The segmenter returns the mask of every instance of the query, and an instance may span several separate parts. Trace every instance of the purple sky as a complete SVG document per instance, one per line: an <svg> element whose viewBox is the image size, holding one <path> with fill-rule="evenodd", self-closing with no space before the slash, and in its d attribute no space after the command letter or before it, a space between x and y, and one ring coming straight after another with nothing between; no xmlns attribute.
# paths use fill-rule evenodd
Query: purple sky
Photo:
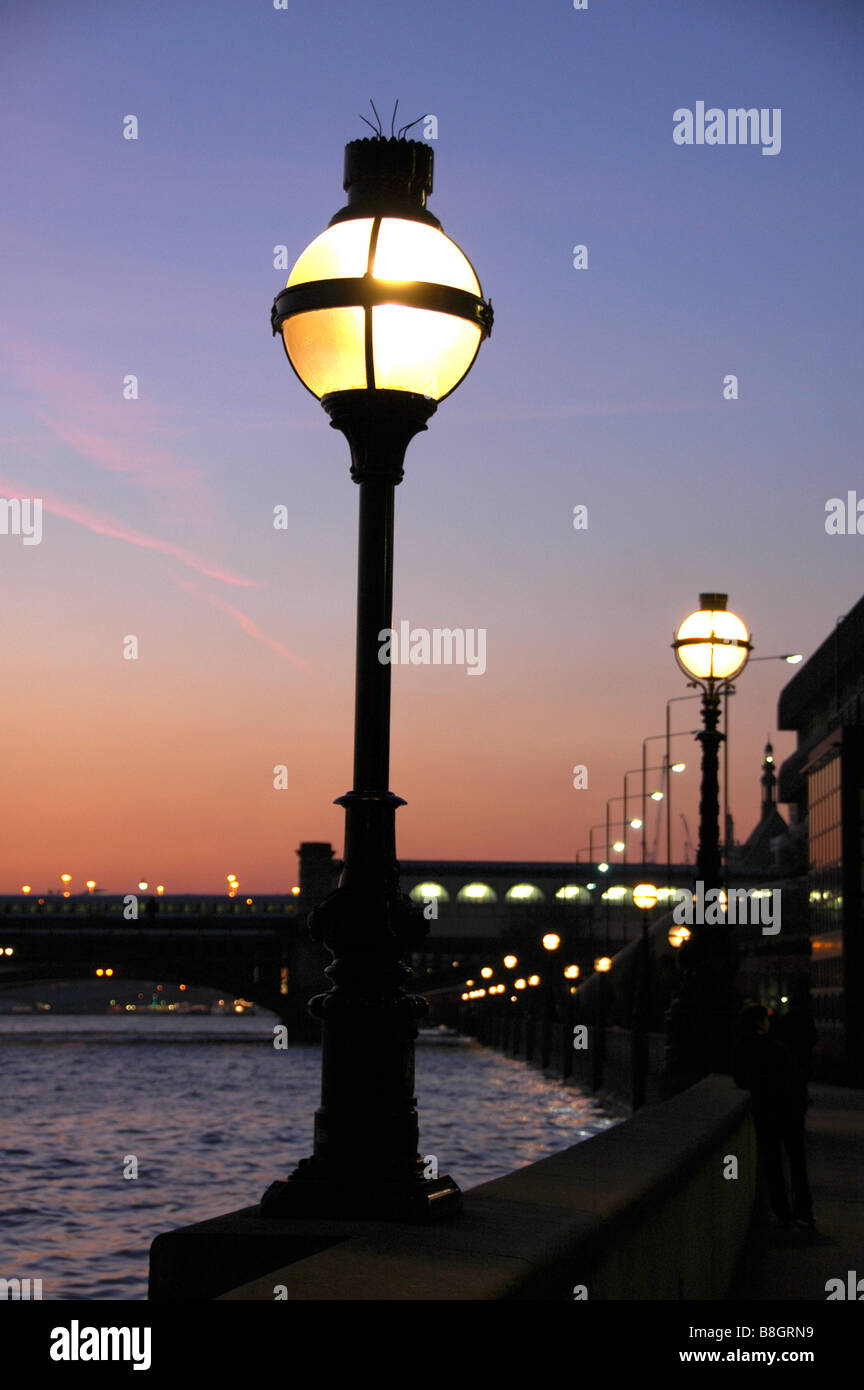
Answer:
<svg viewBox="0 0 864 1390"><path fill-rule="evenodd" d="M364 134L370 94L385 114L437 116L436 183L430 206L473 262L497 319L470 375L411 446L397 499L396 616L418 626L486 629L487 671L475 680L458 667L398 667L394 674L392 789L409 801L398 821L402 857L571 858L664 721L666 699L687 693L668 644L702 590L722 590L753 632L757 655L813 650L864 590L864 536L827 536L825 502L864 485L861 464L861 8L839 3L617 3L472 4L226 3L7 3L0 24L3 156L0 496L43 498L42 543L0 534L4 695L2 891L56 886L61 871L120 890L143 875L178 891L218 888L235 871L245 889L289 888L300 839L342 840L342 812L330 803L350 785L357 499L344 442L293 376L269 330L269 304L287 276L272 265L276 245L293 260L340 206L343 143ZM777 694L793 669L768 661L747 668L734 701L731 803L739 838L756 822L762 745L769 733L782 759L794 738L775 731ZM782 111L782 147L675 144L672 113L697 105ZM677 807L697 830L697 750L682 739ZM573 764L588 765L589 789L572 789ZM694 706L676 705L676 728L692 728ZM724 376L738 376L739 400L723 400ZM587 531L572 528L577 503L589 506ZM138 376L139 399L122 399L126 375ZM138 636L138 661L122 657L125 636ZM572 268L576 244L588 246L588 269ZM122 138L128 114L139 118L139 139ZM272 526L276 505L288 506L288 530ZM274 766L288 768L288 789L273 789Z"/></svg>

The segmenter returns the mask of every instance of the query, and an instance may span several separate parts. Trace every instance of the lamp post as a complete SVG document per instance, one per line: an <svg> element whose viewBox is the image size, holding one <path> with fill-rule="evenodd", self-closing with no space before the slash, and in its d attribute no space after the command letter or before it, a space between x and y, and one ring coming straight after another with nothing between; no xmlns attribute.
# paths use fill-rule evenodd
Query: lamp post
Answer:
<svg viewBox="0 0 864 1390"><path fill-rule="evenodd" d="M699 610L689 615L677 630L672 646L678 663L691 685L701 692L703 728L697 736L702 746L702 767L697 878L702 881L704 898L720 889L721 867L719 824L719 746L723 736L718 729L721 697L745 666L752 647L748 630L736 615L728 611L726 594L701 594ZM694 920L691 940L678 951L680 982L667 1014L667 1078L672 1089L680 1089L709 1071L727 1068L734 1003L732 984L738 960L725 923L699 924Z"/></svg>
<svg viewBox="0 0 864 1390"><path fill-rule="evenodd" d="M625 802L626 798L622 795L608 799L606 805L606 844L605 851L607 855L611 850L624 856L622 862L626 862L626 831L628 827L628 822L622 818L620 822L612 821L610 817L610 807L617 802ZM611 829L619 827L623 830L621 838L613 841L611 837ZM635 818L629 822L629 827L635 829L641 828L641 820Z"/></svg>
<svg viewBox="0 0 864 1390"><path fill-rule="evenodd" d="M648 1045L648 1034L651 1018L651 946L648 930L650 913L658 901L658 894L655 884L641 883L634 888L632 895L634 904L640 911L641 926L640 957L636 978L631 1026L631 1059L632 1107L634 1111L644 1105L646 1097L646 1085L649 1066Z"/></svg>
<svg viewBox="0 0 864 1390"><path fill-rule="evenodd" d="M646 832L647 820L647 801L649 794L647 790L647 773L652 772L663 772L667 778L666 792L656 790L650 793L650 799L660 802L669 794L668 783L668 775L670 771L679 772L685 770L687 764L681 763L673 764L670 770L665 762L658 766L647 767L646 746L651 737L642 741L642 764L640 768L629 770L624 774L624 819L627 823L627 781L630 776L641 774L642 782L640 823L642 832L641 841L642 867L645 868L647 857Z"/></svg>
<svg viewBox="0 0 864 1390"><path fill-rule="evenodd" d="M310 1001L310 1012L322 1022L322 1101L315 1115L314 1149L285 1182L272 1183L261 1202L263 1214L422 1217L458 1208L460 1192L450 1178L423 1179L414 1088L414 1039L427 1002L405 988L413 974L402 957L422 941L428 929L420 911L400 891L395 845L395 811L404 801L389 790L390 663L381 660L381 635L392 623L394 491L401 480L406 446L466 374L492 325L492 310L467 259L425 205L433 183L433 150L422 142L378 136L350 142L345 149L344 180L348 203L299 257L271 312L272 332L280 334L291 366L349 442L352 480L359 485L359 536L353 789L336 800L346 812L344 865L338 887L309 914L310 931L335 957L326 971L333 988Z"/></svg>
<svg viewBox="0 0 864 1390"><path fill-rule="evenodd" d="M673 697L666 702L665 719L665 760L668 768L671 764L671 739L680 735L671 733L671 717L670 708L671 704L700 698L695 695ZM667 880L671 873L671 821L672 811L671 780L667 775L666 822L666 846ZM698 736L698 730L686 731Z"/></svg>
<svg viewBox="0 0 864 1390"><path fill-rule="evenodd" d="M679 666L690 679L688 684L701 690L703 729L697 737L702 745L702 771L699 844L697 873L709 887L719 887L721 868L719 830L719 746L724 737L718 730L721 695L728 693L733 679L744 669L752 647L747 629L738 617L726 609L726 594L702 594L700 598L700 609L688 617L678 629L673 646Z"/></svg>
<svg viewBox="0 0 864 1390"><path fill-rule="evenodd" d="M647 743L665 738L666 746L662 765L664 772L664 796L666 807L667 855L667 880L671 856L671 829L670 824L672 792L671 787L671 772L680 772L686 770L686 764L681 762L671 763L671 738L683 736L685 732L691 736L696 734L699 730L690 730L672 734L669 728L669 710L667 702L666 714L667 718L667 727L665 733L646 737L642 743L643 781L643 806L644 808L645 785L644 771L647 771ZM643 826L643 866L647 862L646 843L646 833ZM643 823L646 818L643 813Z"/></svg>

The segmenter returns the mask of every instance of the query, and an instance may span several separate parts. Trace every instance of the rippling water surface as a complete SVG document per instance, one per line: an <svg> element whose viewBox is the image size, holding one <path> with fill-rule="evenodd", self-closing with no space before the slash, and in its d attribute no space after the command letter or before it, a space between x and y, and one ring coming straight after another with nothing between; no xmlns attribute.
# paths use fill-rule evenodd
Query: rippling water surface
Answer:
<svg viewBox="0 0 864 1390"><path fill-rule="evenodd" d="M42 1278L43 1299L145 1299L149 1243L160 1231L256 1203L269 1182L284 1175L311 1150L312 1119L320 1091L320 1049L314 1045L275 1050L269 1017L4 1017L0 1017L0 1087L2 1091L0 1277ZM433 1154L464 1190L568 1146L616 1122L579 1091L547 1079L525 1065L464 1040L447 1044L421 1042L417 1049L417 1093L420 1101L422 1154ZM124 1159L133 1154L138 1160L138 1179L123 1179Z"/></svg>

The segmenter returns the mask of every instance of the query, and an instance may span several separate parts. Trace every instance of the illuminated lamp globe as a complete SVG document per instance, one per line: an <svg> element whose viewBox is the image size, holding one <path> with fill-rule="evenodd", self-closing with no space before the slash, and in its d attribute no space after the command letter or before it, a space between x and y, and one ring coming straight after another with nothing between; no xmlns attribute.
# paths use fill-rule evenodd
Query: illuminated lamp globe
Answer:
<svg viewBox="0 0 864 1390"><path fill-rule="evenodd" d="M676 632L673 648L679 665L686 675L697 682L706 682L710 685L731 680L743 670L752 649L749 632L743 622L726 608L727 595L723 594L701 594L700 608L685 619Z"/></svg>
<svg viewBox="0 0 864 1390"><path fill-rule="evenodd" d="M633 900L635 905L639 908L647 911L656 905L658 898L657 888L652 884L645 883L636 885L633 891Z"/></svg>
<svg viewBox="0 0 864 1390"><path fill-rule="evenodd" d="M272 309L273 333L281 333L285 351L298 377L334 416L329 398L341 393L407 393L429 402L428 413L464 379L492 325L492 306L484 300L475 270L458 246L445 235L437 218L424 206L433 184L433 150L424 142L379 137L352 141L346 146L343 185L349 201L298 258Z"/></svg>
<svg viewBox="0 0 864 1390"><path fill-rule="evenodd" d="M673 948L678 949L690 939L692 934L689 928L683 924L674 926L670 929L667 935L668 942Z"/></svg>

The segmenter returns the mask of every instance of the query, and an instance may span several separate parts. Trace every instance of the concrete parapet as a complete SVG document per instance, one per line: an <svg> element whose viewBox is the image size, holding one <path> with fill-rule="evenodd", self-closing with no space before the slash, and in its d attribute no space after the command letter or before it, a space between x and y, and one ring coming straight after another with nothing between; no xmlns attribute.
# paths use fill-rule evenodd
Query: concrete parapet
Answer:
<svg viewBox="0 0 864 1390"><path fill-rule="evenodd" d="M151 1259L151 1298L303 1301L524 1300L572 1301L583 1285L589 1300L712 1300L726 1296L746 1237L755 1195L756 1157L748 1099L726 1077L712 1076L677 1096L643 1110L602 1134L466 1193L462 1213L432 1225L412 1226L369 1221L261 1220L255 1207L158 1237ZM724 1177L726 1155L738 1158L738 1178Z"/></svg>

